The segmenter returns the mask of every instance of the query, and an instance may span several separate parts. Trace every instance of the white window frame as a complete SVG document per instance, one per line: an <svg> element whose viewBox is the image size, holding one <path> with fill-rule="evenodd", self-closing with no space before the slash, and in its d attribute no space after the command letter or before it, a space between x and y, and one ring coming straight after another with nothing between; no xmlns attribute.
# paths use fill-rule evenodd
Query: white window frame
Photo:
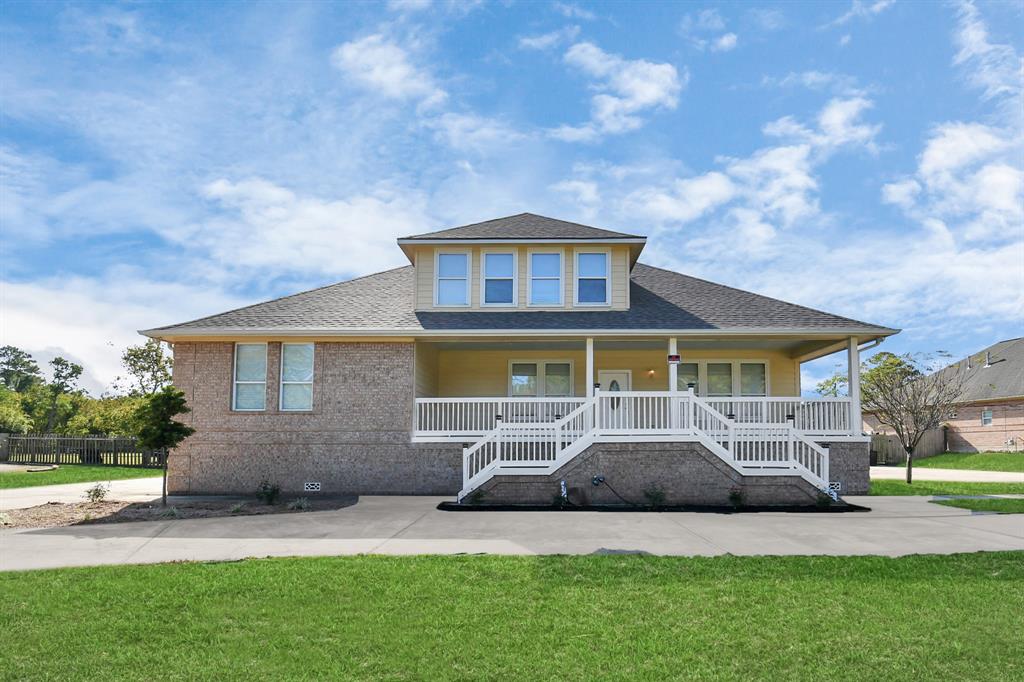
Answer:
<svg viewBox="0 0 1024 682"><path fill-rule="evenodd" d="M471 287L473 263L472 253L470 249L436 249L434 257L434 303L435 307L451 308L465 308L472 306L472 294ZM440 277L439 264L441 255L461 255L465 257L466 261L466 275L465 277L466 303L462 304L439 303L439 284L442 279L449 280L456 280L461 278L446 277L444 278Z"/></svg>
<svg viewBox="0 0 1024 682"><path fill-rule="evenodd" d="M574 251L574 264L573 301L575 307L607 307L611 305L612 295L612 261L610 248L579 248ZM604 302L590 302L580 303L579 298L579 283L581 279L601 279L594 277L587 277L581 278L579 264L580 256L585 254L604 254L606 262L606 296Z"/></svg>
<svg viewBox="0 0 1024 682"><path fill-rule="evenodd" d="M992 426L994 422L994 411L991 409L981 409L981 426ZM988 420L986 423L986 412L988 415Z"/></svg>
<svg viewBox="0 0 1024 682"><path fill-rule="evenodd" d="M528 307L544 308L559 307L564 307L565 269L565 253L564 249L529 249L527 253L527 303ZM532 264L532 259L534 255L557 255L559 259L558 290L559 295L557 303L534 303L532 296L532 286L535 278L533 273ZM555 278L545 276L543 277L535 277L539 280L550 280Z"/></svg>
<svg viewBox="0 0 1024 682"><path fill-rule="evenodd" d="M480 273L479 277L480 307L495 307L506 308L518 306L519 273L518 250L514 249L483 249L480 253ZM512 303L499 302L490 304L486 300L486 283L487 279L507 280L507 277L488 277L486 270L487 255L512 255Z"/></svg>
<svg viewBox="0 0 1024 682"><path fill-rule="evenodd" d="M567 358L531 358L527 359L512 359L508 361L508 370L507 391L509 397L549 397L568 398L575 397L575 381L574 362ZM512 369L514 364L532 364L537 366L537 396L517 396L513 395L512 378ZM569 382L570 390L567 396L547 396L545 383L546 371L544 367L548 364L569 364Z"/></svg>
<svg viewBox="0 0 1024 682"><path fill-rule="evenodd" d="M684 353L681 362L698 364L698 384L696 388L699 396L715 399L771 397L770 363L768 359L754 358L713 358L701 359L687 358ZM732 396L710 396L708 392L708 383L707 364L732 364ZM765 369L765 396L747 396L741 395L741 385L740 368L741 364L763 364ZM683 386L678 389L685 391L687 387Z"/></svg>
<svg viewBox="0 0 1024 682"><path fill-rule="evenodd" d="M316 344L313 342L292 342L281 344L279 375L279 410L283 412L312 412L314 403L313 386L315 378L316 358ZM311 377L310 381L285 381L284 376L284 361L285 355L284 350L286 346L312 346L313 351L312 356ZM311 400L309 408L286 408L283 401L285 385L306 385L307 383L310 387Z"/></svg>
<svg viewBox="0 0 1024 682"><path fill-rule="evenodd" d="M234 412L266 412L266 396L268 365L267 360L268 344L265 342L236 342L233 347L232 387L231 410ZM265 371L263 381L239 381L237 378L237 354L239 346L263 346L265 362L264 361ZM240 384L263 384L264 388L264 406L261 408L241 408L237 407L237 386Z"/></svg>

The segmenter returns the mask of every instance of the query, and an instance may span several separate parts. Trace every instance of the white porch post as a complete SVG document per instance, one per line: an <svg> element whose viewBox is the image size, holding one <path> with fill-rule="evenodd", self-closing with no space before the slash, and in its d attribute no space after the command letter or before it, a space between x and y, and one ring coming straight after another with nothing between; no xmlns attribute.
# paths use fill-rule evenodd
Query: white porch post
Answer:
<svg viewBox="0 0 1024 682"><path fill-rule="evenodd" d="M849 337L848 342L848 393L850 400L850 435L861 435L862 429L860 378L859 343L857 337Z"/></svg>
<svg viewBox="0 0 1024 682"><path fill-rule="evenodd" d="M594 396L594 346L592 337L586 337L586 390L585 395L588 399Z"/></svg>
<svg viewBox="0 0 1024 682"><path fill-rule="evenodd" d="M669 363L668 369L670 417L669 421L671 429L675 430L679 428L679 423L680 403L677 398L678 386L678 366L674 363ZM668 341L668 355L677 355L677 339L671 336Z"/></svg>

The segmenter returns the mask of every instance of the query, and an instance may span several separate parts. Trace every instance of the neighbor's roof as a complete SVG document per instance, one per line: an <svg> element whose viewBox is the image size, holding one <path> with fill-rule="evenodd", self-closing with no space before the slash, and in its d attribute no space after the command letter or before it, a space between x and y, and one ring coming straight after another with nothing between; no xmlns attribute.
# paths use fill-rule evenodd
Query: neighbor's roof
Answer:
<svg viewBox="0 0 1024 682"><path fill-rule="evenodd" d="M522 239L539 240L644 240L645 237L597 228L529 213L520 214L452 228L400 238L399 243L406 241L451 240L518 240Z"/></svg>
<svg viewBox="0 0 1024 682"><path fill-rule="evenodd" d="M862 322L639 263L632 270L630 287L631 308L623 311L583 311L566 309L558 312L465 311L452 312L414 311L414 267L406 266L196 320L143 332L150 336L224 335L266 332L272 334L367 334L415 336L448 333L484 333L500 331L507 335L591 330L612 333L639 330L752 333L834 332L853 335L860 331L864 339L892 334L898 330Z"/></svg>
<svg viewBox="0 0 1024 682"><path fill-rule="evenodd" d="M1024 396L1024 337L1001 341L969 356L971 368L967 370L967 359L961 360L939 372L953 371L953 367L966 372L962 402L973 402L1020 397ZM986 352L991 361L986 365Z"/></svg>

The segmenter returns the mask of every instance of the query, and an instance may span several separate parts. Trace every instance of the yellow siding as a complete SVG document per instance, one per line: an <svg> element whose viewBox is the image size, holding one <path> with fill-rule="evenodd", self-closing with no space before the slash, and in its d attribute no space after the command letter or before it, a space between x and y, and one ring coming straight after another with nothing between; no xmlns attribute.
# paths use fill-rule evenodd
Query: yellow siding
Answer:
<svg viewBox="0 0 1024 682"><path fill-rule="evenodd" d="M427 344L417 343L415 358L415 391L416 397L436 397L438 393L438 352L436 347Z"/></svg>
<svg viewBox="0 0 1024 682"><path fill-rule="evenodd" d="M573 364L575 394L579 396L585 395L585 352L578 351L441 350L438 359L438 395L444 397L468 397L503 396L508 394L509 364L511 360L570 360ZM595 381L599 370L632 370L632 390L668 390L667 351L641 350L596 350L595 355ZM768 394L775 396L799 396L799 363L782 353L750 350L746 351L683 351L683 361L704 360L762 360L768 363Z"/></svg>
<svg viewBox="0 0 1024 682"><path fill-rule="evenodd" d="M415 249L414 260L416 271L416 310L434 309L434 277L435 255L437 248L447 252L468 251L471 259L470 278L470 307L440 308L447 310L564 310L573 308L575 251L592 249L609 249L611 258L611 305L604 309L624 310L629 308L629 270L630 254L629 247L624 245L590 245L583 247L577 244L549 244L539 243L507 246L493 245L451 246L423 246ZM486 251L515 251L517 258L518 285L517 290L518 304L515 308L509 307L481 306L480 282L482 255ZM561 251L563 255L564 273L564 294L562 307L540 307L528 305L528 255L531 251L542 252ZM587 311L603 307L586 306Z"/></svg>

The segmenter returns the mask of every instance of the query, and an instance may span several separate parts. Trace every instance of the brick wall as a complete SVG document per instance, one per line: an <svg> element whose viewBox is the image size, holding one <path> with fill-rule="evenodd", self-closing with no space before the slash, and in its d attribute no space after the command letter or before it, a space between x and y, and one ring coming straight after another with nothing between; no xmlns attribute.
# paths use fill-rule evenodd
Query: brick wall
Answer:
<svg viewBox="0 0 1024 682"><path fill-rule="evenodd" d="M799 477L763 476L745 476L738 473L699 443L597 443L550 476L499 476L482 485L474 502L485 505L520 504L550 505L560 490L560 481L565 479L571 502L581 505L623 505L623 498L631 504L648 504L645 491L656 490L664 495L665 505L728 505L730 491L737 488L742 491L744 503L750 505L814 505L818 498L818 490ZM596 475L604 476L609 485L594 486L591 479ZM867 478L867 450L864 442L864 473Z"/></svg>
<svg viewBox="0 0 1024 682"><path fill-rule="evenodd" d="M231 410L233 343L176 343L174 347L174 383L184 391L193 411L183 419L198 431L171 455L169 462L169 490L173 493L252 493L264 478L281 485L286 492L300 492L305 481L320 481L323 494L455 494L461 488L461 445L410 444L415 354L413 343L317 343L314 351L313 411L300 413L279 411L280 343L268 343L266 411L237 413Z"/></svg>
<svg viewBox="0 0 1024 682"><path fill-rule="evenodd" d="M956 411L956 418L950 419L947 438L950 451L959 452L997 451L1005 450L1024 451L1024 399L1021 400L959 406ZM982 410L992 410L992 425L982 425Z"/></svg>

